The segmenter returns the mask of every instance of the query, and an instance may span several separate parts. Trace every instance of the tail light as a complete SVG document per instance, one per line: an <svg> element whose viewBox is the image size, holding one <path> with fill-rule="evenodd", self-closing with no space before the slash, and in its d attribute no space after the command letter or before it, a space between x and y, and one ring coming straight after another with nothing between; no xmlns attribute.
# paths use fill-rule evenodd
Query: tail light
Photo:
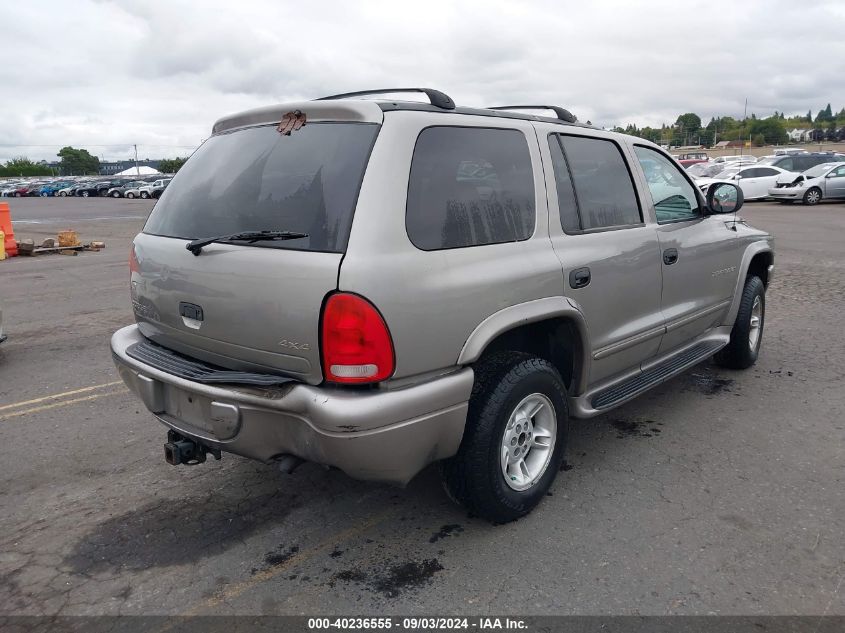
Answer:
<svg viewBox="0 0 845 633"><path fill-rule="evenodd" d="M385 321L373 305L360 296L347 293L336 293L329 297L323 309L321 343L323 368L325 379L334 383L355 384L379 382L389 377L394 371L394 352L391 337Z"/></svg>

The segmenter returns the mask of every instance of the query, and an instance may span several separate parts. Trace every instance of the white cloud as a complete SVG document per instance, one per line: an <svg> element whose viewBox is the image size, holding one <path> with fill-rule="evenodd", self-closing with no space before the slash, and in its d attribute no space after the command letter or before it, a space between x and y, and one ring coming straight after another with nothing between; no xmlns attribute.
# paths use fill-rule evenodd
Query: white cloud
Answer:
<svg viewBox="0 0 845 633"><path fill-rule="evenodd" d="M509 102L546 102L564 106L599 125L671 123L681 112L696 111L705 121L714 114L741 115L746 96L750 111L765 116L776 109L796 114L831 103L836 111L845 105L845 61L845 6L840 2L749 1L738 3L655 1L645 4L625 2L521 2L496 0L464 2L304 2L148 0L113 2L44 0L0 5L4 34L0 37L2 113L0 120L0 161L20 154L51 160L61 145L82 146L107 159L128 157L135 142L142 157L183 155L209 134L213 122L222 115L258 105L369 87L423 85L445 90L460 104L477 106Z"/></svg>

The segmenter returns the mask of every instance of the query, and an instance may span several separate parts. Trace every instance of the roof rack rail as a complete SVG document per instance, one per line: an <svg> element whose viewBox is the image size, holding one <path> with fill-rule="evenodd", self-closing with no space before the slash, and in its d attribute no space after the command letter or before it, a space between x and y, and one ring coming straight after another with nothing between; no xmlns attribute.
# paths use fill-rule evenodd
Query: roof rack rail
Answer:
<svg viewBox="0 0 845 633"><path fill-rule="evenodd" d="M577 119L572 113L562 107L550 105L513 105L511 106L499 106L489 107L486 109L495 110L525 110L529 109L533 110L544 109L554 111L558 119L571 123L575 123Z"/></svg>
<svg viewBox="0 0 845 633"><path fill-rule="evenodd" d="M368 90L338 94L319 98L314 100L320 100L341 99L362 96L391 93L399 93L408 92L423 93L427 95L430 101L431 105L442 109L453 110L456 106L452 98L440 91L427 88L388 88L384 89Z"/></svg>

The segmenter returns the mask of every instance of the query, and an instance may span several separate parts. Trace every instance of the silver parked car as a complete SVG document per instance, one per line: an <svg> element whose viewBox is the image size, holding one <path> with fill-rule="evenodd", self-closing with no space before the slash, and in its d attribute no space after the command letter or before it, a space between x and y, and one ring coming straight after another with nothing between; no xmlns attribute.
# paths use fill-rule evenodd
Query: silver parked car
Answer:
<svg viewBox="0 0 845 633"><path fill-rule="evenodd" d="M823 199L840 199L845 198L845 165L841 162L834 163L824 163L811 168L794 178L783 180L779 179L775 186L769 189L768 196L780 202L788 203L799 201L806 205L815 205Z"/></svg>
<svg viewBox="0 0 845 633"><path fill-rule="evenodd" d="M386 91L369 91L253 110L223 118L162 194L130 252L131 296L137 323L115 332L110 346L121 377L169 432L164 453L169 463L197 463L227 451L292 470L303 459L339 468L354 477L403 485L428 464L438 460L447 493L475 513L497 522L524 516L545 497L564 460L568 419L601 415L713 355L724 367L747 368L758 359L765 317L765 291L773 272L773 239L735 216L744 199L734 183L716 183L704 196L682 168L660 147L644 140L582 125L565 109L552 107L546 117L534 106L481 109L461 108L442 92L421 88L432 103L354 98Z"/></svg>

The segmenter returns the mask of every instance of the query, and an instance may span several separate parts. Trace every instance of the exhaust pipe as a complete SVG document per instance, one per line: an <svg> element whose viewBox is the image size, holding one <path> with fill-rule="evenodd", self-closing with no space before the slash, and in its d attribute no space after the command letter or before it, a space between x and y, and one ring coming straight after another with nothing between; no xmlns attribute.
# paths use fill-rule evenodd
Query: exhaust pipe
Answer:
<svg viewBox="0 0 845 633"><path fill-rule="evenodd" d="M221 460L221 450L210 448L191 439L184 437L170 429L167 436L168 441L164 446L165 456L166 462L172 465L193 465L204 463L208 453L212 454L216 460Z"/></svg>
<svg viewBox="0 0 845 633"><path fill-rule="evenodd" d="M274 458L281 472L288 474L292 474L296 468L298 468L304 461L304 460L296 456L288 454L284 454Z"/></svg>

